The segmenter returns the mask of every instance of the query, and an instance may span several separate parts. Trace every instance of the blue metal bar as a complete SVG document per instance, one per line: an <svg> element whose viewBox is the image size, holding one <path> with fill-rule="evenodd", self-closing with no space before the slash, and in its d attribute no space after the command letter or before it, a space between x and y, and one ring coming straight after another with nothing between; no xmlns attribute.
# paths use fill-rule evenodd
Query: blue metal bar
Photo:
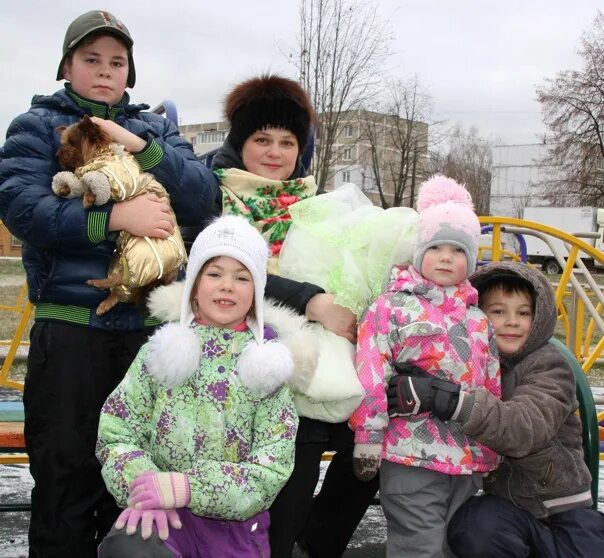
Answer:
<svg viewBox="0 0 604 558"><path fill-rule="evenodd" d="M158 105L151 109L151 112L161 115L165 114L167 119L171 121L178 127L179 124L178 119L178 115L175 103L170 100L164 100Z"/></svg>
<svg viewBox="0 0 604 558"><path fill-rule="evenodd" d="M526 241L523 235L514 232L514 234L519 243L520 256L520 260L523 264L528 262L528 258ZM481 228L481 234L487 234L493 231L493 225L486 225ZM502 232L505 232L505 228L502 226Z"/></svg>

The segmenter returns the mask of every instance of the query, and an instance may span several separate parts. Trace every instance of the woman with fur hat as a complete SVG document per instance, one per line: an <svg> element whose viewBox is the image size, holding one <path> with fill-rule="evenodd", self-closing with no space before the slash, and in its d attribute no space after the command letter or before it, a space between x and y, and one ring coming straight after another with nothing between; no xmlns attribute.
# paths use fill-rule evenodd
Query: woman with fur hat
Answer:
<svg viewBox="0 0 604 558"><path fill-rule="evenodd" d="M269 273L278 273L278 255L291 221L288 208L297 201L315 195L317 188L313 176L305 176L300 156L308 141L311 128L315 122L315 115L308 95L297 82L277 75L264 75L244 81L236 86L226 97L224 110L231 127L226 141L213 160L213 169L218 177L222 191L223 212L244 216L260 231L269 244L272 256L269 262Z"/></svg>
<svg viewBox="0 0 604 558"><path fill-rule="evenodd" d="M317 188L313 177L307 176L301 158L315 122L315 116L308 95L297 82L277 75L264 75L241 82L226 96L225 113L231 125L229 136L213 160L213 169L221 182L223 212L244 216L260 231L271 247L268 273L279 273L278 256L291 223L289 208L292 204L315 195ZM352 434L345 419L330 423L301 415L296 445L296 461L292 476L271 507L270 541L272 558L291 558L295 541L301 541L311 556L341 556L377 490L377 482L363 483L354 478L351 470L353 442ZM321 455L327 449L337 452L329 467L320 494L312 499L318 481ZM334 304L332 314L345 313L356 327L356 318L352 312Z"/></svg>
<svg viewBox="0 0 604 558"><path fill-rule="evenodd" d="M468 191L452 179L436 175L421 185L417 202L419 217L419 237L410 267L394 266L388 287L368 309L359 328L356 360L359 377L365 389L365 399L349 421L355 433L353 468L359 480L372 480L380 471L380 498L387 521L387 556L411 555L417 558L450 556L446 543L446 525L458 507L480 488L482 474L497 467L497 454L465 435L456 422L443 422L438 405L434 405L431 414L414 397L408 397L408 416L388 418L385 386L399 365L417 365L432 376L425 380L434 384L447 379L468 392L483 386L496 396L500 397L500 373L493 331L486 316L477 306L477 292L467 280L476 267L480 228Z"/></svg>
<svg viewBox="0 0 604 558"><path fill-rule="evenodd" d="M180 321L160 327L138 354L124 379L106 401L101 412L97 453L107 487L124 510L98 550L101 558L131 557L146 549L145 556L218 556L225 558L270 556L268 533L269 515L267 510L293 469L297 418L290 391L283 385L293 370L292 355L286 347L275 340L275 333L264 324L263 303L269 249L259 233L243 218L228 215L213 222L198 236L191 250L180 308Z"/></svg>

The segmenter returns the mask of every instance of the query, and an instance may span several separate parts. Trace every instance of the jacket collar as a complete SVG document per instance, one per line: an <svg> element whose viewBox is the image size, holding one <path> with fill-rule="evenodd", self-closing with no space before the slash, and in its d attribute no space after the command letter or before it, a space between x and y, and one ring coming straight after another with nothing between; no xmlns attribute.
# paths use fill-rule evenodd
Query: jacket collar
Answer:
<svg viewBox="0 0 604 558"><path fill-rule="evenodd" d="M114 120L123 114L127 116L130 116L144 110L149 110L149 105L143 103L139 104L129 104L130 98L126 92L118 104L111 106L105 103L97 102L82 97L73 91L70 84L66 83L64 88L59 90L50 96L46 95L35 95L32 100L32 106L42 106L48 108L53 108L64 113L72 113L81 116L86 114Z"/></svg>
<svg viewBox="0 0 604 558"><path fill-rule="evenodd" d="M119 102L113 106L103 102L95 101L88 99L77 94L73 89L69 83L65 83L65 89L68 94L74 101L80 107L91 112L93 116L96 116L104 119L115 120L118 115L122 114L129 103L129 95L125 93Z"/></svg>
<svg viewBox="0 0 604 558"><path fill-rule="evenodd" d="M387 290L395 293L400 292L426 299L435 306L443 308L445 313L460 314L465 313L468 306L476 305L478 300L477 292L467 279L456 285L445 287L438 285L422 276L413 266L394 266L391 273L391 281Z"/></svg>

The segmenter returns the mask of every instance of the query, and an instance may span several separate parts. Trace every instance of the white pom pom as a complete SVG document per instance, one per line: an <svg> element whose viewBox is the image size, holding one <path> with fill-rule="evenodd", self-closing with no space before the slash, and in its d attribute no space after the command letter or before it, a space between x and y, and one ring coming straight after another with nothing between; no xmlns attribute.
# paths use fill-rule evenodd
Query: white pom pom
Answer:
<svg viewBox="0 0 604 558"><path fill-rule="evenodd" d="M199 341L193 330L175 323L171 323L163 326L155 332L148 342L148 352L146 362L148 372L162 384L169 387L181 384L194 374L199 365L201 354L201 349Z"/></svg>
<svg viewBox="0 0 604 558"><path fill-rule="evenodd" d="M284 344L276 341L270 341L259 345L255 341L251 341L244 348L239 358L238 367L242 383L251 391L259 395L267 395L273 392L288 380L293 371L293 361L291 353Z"/></svg>
<svg viewBox="0 0 604 558"><path fill-rule="evenodd" d="M150 315L163 321L178 321L180 317L181 302L184 291L184 281L177 281L167 285L158 287L151 292L147 299L147 307Z"/></svg>

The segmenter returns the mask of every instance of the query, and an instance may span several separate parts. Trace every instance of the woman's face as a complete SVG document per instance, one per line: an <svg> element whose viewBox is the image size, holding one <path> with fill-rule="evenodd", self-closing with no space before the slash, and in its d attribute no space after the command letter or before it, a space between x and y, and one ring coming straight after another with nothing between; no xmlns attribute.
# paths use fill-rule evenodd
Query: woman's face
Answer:
<svg viewBox="0 0 604 558"><path fill-rule="evenodd" d="M259 130L247 138L242 148L241 157L247 171L262 177L274 180L287 180L292 174L296 166L299 148L296 136L288 130L280 128L268 128L263 130Z"/></svg>

